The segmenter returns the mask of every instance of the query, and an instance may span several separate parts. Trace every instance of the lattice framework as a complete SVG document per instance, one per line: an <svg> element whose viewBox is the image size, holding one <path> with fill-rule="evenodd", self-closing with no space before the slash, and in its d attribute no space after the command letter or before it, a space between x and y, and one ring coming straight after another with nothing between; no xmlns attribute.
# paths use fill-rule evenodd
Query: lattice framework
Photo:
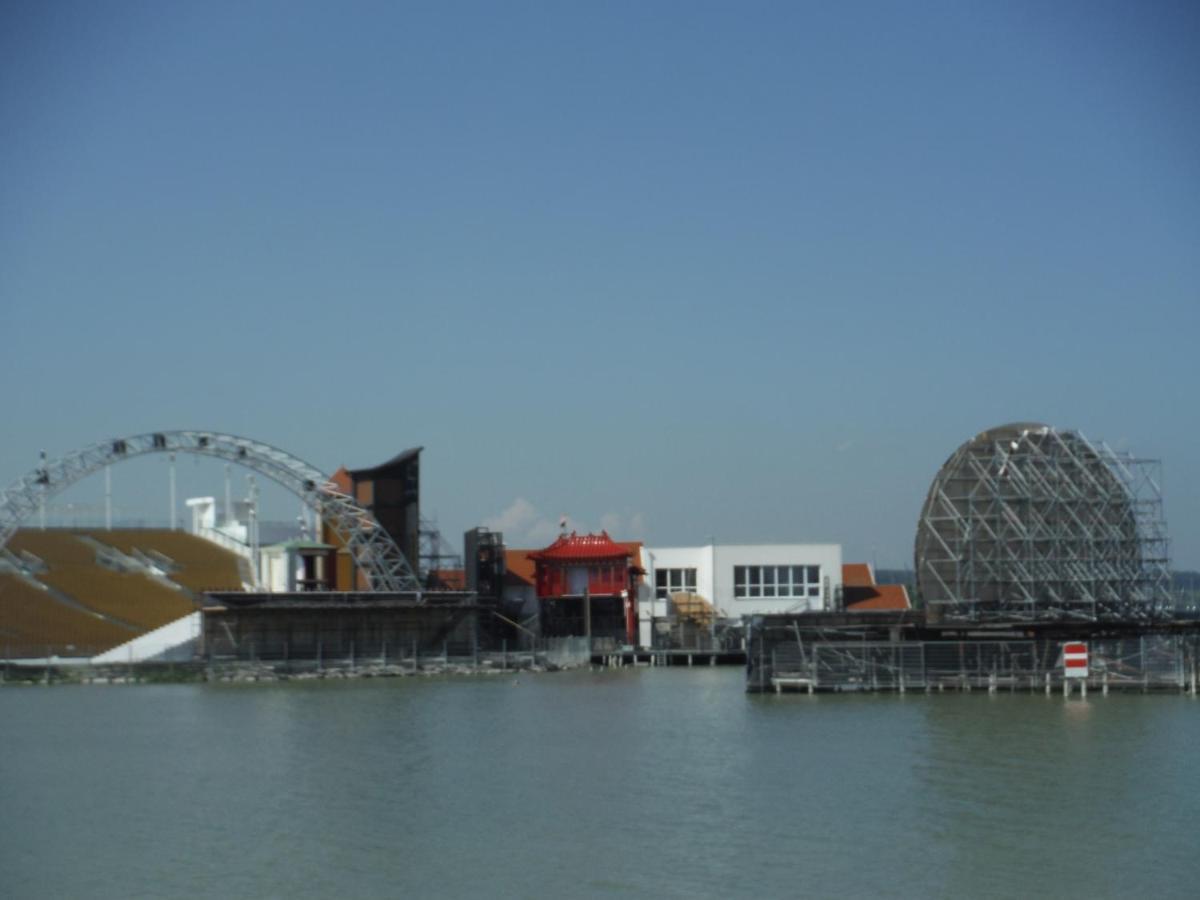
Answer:
<svg viewBox="0 0 1200 900"><path fill-rule="evenodd" d="M1074 431L1062 431L1040 424L1015 424L986 431L960 447L939 472L929 492L918 524L915 559L919 593L927 604L943 607L945 614L977 618L1138 618L1156 615L1170 605L1168 547L1159 486L1159 462L1121 454Z"/></svg>
<svg viewBox="0 0 1200 900"><path fill-rule="evenodd" d="M373 591L420 591L420 584L401 550L368 510L340 490L320 470L289 453L259 441L233 435L204 431L165 431L101 441L43 464L7 488L0 496L0 549L4 546L23 521L35 513L47 499L108 465L152 453L183 453L216 458L245 466L271 479L297 495L327 523L349 550L357 567L363 571Z"/></svg>

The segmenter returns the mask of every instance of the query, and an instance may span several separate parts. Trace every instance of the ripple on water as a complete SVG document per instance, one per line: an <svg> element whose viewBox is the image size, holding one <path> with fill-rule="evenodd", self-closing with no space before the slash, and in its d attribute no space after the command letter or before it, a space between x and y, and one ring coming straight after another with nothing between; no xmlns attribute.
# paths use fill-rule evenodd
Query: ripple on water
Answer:
<svg viewBox="0 0 1200 900"><path fill-rule="evenodd" d="M497 679L391 680L333 684L0 690L6 752L0 756L0 892L7 896L397 896L817 896L1113 896L1130 892L1189 897L1199 876L1194 838L1200 790L1194 759L1200 740L1200 705L1175 697L1109 697L1073 703L1040 695L746 696L740 670L660 669Z"/></svg>

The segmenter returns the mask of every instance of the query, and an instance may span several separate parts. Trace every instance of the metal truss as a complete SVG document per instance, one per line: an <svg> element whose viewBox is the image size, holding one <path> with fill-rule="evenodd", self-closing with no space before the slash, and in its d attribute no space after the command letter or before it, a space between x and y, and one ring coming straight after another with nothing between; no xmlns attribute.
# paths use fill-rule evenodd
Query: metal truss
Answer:
<svg viewBox="0 0 1200 900"><path fill-rule="evenodd" d="M931 487L918 522L915 557L918 590L925 603L942 607L944 614L969 618L1036 620L1049 617L1086 619L1154 617L1170 605L1168 543L1163 519L1157 462L1120 454L1077 433L1035 424L1016 424L987 431L960 447L941 469Z"/></svg>
<svg viewBox="0 0 1200 900"><path fill-rule="evenodd" d="M184 453L216 458L245 466L277 482L301 498L337 534L374 591L420 591L420 585L408 561L385 529L350 496L340 491L321 471L278 448L247 438L207 431L171 431L150 433L102 441L43 464L0 493L0 549L7 543L22 521L37 512L46 499L111 464L153 453Z"/></svg>
<svg viewBox="0 0 1200 900"><path fill-rule="evenodd" d="M463 559L443 536L436 520L421 515L419 522L419 573L423 581L427 579L430 573L446 569L463 569Z"/></svg>

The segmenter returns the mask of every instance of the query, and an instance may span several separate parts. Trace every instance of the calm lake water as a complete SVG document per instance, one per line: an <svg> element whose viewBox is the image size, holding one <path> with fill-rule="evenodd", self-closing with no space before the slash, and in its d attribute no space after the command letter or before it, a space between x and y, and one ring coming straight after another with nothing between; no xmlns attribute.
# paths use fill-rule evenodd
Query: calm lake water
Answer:
<svg viewBox="0 0 1200 900"><path fill-rule="evenodd" d="M1181 696L1114 696L1065 701L1060 695L746 696L739 668L627 670L459 679L229 685L24 687L0 689L0 896L7 897L688 897L703 896L1196 897L1200 889L1200 703Z"/></svg>

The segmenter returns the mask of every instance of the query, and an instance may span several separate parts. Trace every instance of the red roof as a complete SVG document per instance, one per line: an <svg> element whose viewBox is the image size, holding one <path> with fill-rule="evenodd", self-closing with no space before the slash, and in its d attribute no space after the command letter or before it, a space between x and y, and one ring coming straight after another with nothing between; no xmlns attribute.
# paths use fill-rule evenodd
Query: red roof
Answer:
<svg viewBox="0 0 1200 900"><path fill-rule="evenodd" d="M875 585L870 587L851 587L844 590L844 608L849 611L882 610L902 610L912 608L905 585Z"/></svg>
<svg viewBox="0 0 1200 900"><path fill-rule="evenodd" d="M519 549L505 549L506 565L505 582L511 584L516 583L532 587L535 583L535 565L528 555L536 551Z"/></svg>
<svg viewBox="0 0 1200 900"><path fill-rule="evenodd" d="M872 567L865 563L845 563L843 567L843 598L844 608L849 611L911 609L911 604L906 588L902 585L875 585Z"/></svg>
<svg viewBox="0 0 1200 900"><path fill-rule="evenodd" d="M639 578L646 573L642 564L642 541L634 541L630 542L618 541L617 544L629 551L631 558L630 563L638 569Z"/></svg>
<svg viewBox="0 0 1200 900"><path fill-rule="evenodd" d="M843 571L843 587L872 587L875 583L870 564L864 563L847 563L842 565Z"/></svg>
<svg viewBox="0 0 1200 900"><path fill-rule="evenodd" d="M632 550L613 541L603 530L600 534L577 535L574 531L569 535L562 535L546 549L528 554L529 558L538 561L587 561L622 558L627 559L633 555Z"/></svg>
<svg viewBox="0 0 1200 900"><path fill-rule="evenodd" d="M330 481L336 486L339 491L345 494L352 494L352 481L349 473L343 465L330 477Z"/></svg>
<svg viewBox="0 0 1200 900"><path fill-rule="evenodd" d="M535 566L531 555L538 554L538 550L506 548L506 569L505 580L507 584L533 587L535 583ZM631 565L639 568L639 580L642 563L642 541L613 541L615 545L628 553L631 558Z"/></svg>

